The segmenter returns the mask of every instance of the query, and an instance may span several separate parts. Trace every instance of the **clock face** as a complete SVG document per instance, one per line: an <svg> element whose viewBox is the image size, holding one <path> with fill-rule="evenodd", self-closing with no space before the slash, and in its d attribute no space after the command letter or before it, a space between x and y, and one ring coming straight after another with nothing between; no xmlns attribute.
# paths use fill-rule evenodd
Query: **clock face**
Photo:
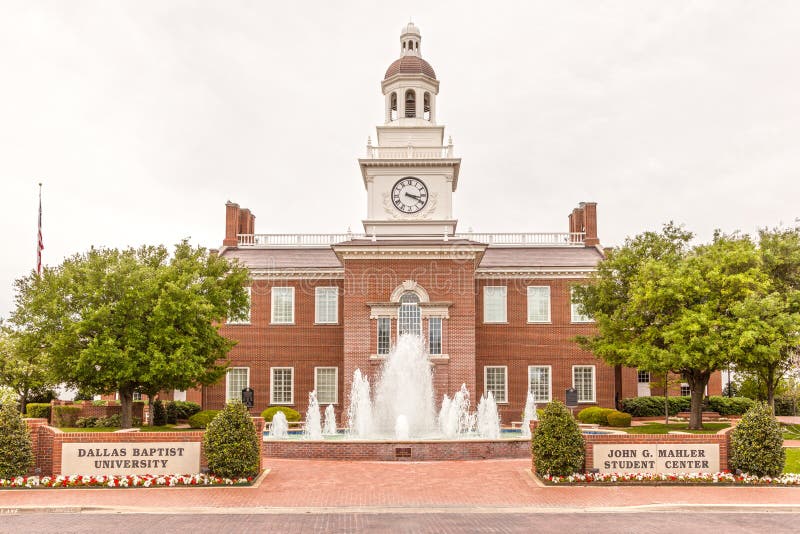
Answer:
<svg viewBox="0 0 800 534"><path fill-rule="evenodd" d="M427 202L429 194L426 186L421 180L411 177L401 178L393 187L392 192L392 201L396 209L404 213L415 213L423 209Z"/></svg>

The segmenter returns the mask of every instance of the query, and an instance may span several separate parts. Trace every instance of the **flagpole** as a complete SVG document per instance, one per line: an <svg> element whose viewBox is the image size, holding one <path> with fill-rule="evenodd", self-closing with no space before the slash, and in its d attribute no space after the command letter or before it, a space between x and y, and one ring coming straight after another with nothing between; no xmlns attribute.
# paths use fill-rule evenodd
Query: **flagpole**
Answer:
<svg viewBox="0 0 800 534"><path fill-rule="evenodd" d="M37 275L41 276L42 260L42 251L44 248L43 244L42 227L42 184L43 183L39 182L39 198L38 221L37 244Z"/></svg>

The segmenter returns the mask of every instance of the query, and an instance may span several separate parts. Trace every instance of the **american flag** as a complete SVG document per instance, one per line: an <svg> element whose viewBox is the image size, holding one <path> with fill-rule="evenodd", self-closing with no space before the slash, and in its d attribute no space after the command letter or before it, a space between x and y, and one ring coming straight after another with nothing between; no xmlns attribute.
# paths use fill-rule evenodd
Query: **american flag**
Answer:
<svg viewBox="0 0 800 534"><path fill-rule="evenodd" d="M41 183L39 183L39 200L38 223L38 231L37 254L37 274L40 275L42 266L42 250L44 249L42 231L42 215L41 192Z"/></svg>

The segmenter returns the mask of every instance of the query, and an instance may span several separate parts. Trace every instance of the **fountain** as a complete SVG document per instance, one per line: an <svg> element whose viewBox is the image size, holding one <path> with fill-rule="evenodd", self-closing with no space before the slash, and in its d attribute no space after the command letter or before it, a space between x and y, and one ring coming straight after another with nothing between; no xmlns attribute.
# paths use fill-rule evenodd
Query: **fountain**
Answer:
<svg viewBox="0 0 800 534"><path fill-rule="evenodd" d="M303 435L307 439L317 440L322 439L322 430L319 406L316 395L316 391L311 391L309 394L309 401L306 416L305 427Z"/></svg>
<svg viewBox="0 0 800 534"><path fill-rule="evenodd" d="M529 392L527 396L526 402L523 414L523 418L521 430L523 437L531 437L530 422L538 420L538 415L536 411L536 406L532 392Z"/></svg>
<svg viewBox="0 0 800 534"><path fill-rule="evenodd" d="M324 419L324 423L322 431L323 435L337 435L337 428L334 408L332 404L329 404L325 410Z"/></svg>
<svg viewBox="0 0 800 534"><path fill-rule="evenodd" d="M271 438L280 439L286 439L288 436L288 422L285 415L282 411L278 411L273 417L269 433Z"/></svg>
<svg viewBox="0 0 800 534"><path fill-rule="evenodd" d="M500 439L500 421L496 403L492 392L488 392L486 395L482 396L479 402L477 413L477 431L480 436L487 439Z"/></svg>
<svg viewBox="0 0 800 534"><path fill-rule="evenodd" d="M432 460L494 458L521 458L530 456L530 439L529 420L536 420L536 409L532 394L528 396L521 430L501 430L497 403L490 391L479 399L477 410L473 407L469 390L464 384L450 397L444 394L437 415L434 396L432 363L425 349L424 340L417 336L401 335L380 369L373 388L367 375L359 369L354 371L346 417L347 424L344 439L332 439L337 431L333 405L326 407L324 430L321 422L320 409L314 390L310 394L303 439L278 440L279 433L272 434L265 439L263 449L266 456L285 458L307 457L312 458L379 460L414 459ZM311 448L304 445L302 440L322 440ZM273 433L277 429L273 420Z"/></svg>

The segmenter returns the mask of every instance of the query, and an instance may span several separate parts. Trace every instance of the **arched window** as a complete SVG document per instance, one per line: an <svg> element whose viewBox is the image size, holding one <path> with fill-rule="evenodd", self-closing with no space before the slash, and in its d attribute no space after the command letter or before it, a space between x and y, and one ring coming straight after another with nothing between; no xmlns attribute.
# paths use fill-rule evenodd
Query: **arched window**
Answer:
<svg viewBox="0 0 800 534"><path fill-rule="evenodd" d="M423 108L423 117L426 121L431 119L431 100L430 93L426 92L424 93Z"/></svg>
<svg viewBox="0 0 800 534"><path fill-rule="evenodd" d="M397 92L392 92L390 99L390 120L392 121L397 120L398 116L398 111Z"/></svg>
<svg viewBox="0 0 800 534"><path fill-rule="evenodd" d="M414 89L408 89L405 94L405 118L412 118L416 117L416 97Z"/></svg>
<svg viewBox="0 0 800 534"><path fill-rule="evenodd" d="M421 317L419 304L420 300L417 294L409 291L403 294L400 299L400 303L398 323L398 332L400 335L404 334L421 335Z"/></svg>

